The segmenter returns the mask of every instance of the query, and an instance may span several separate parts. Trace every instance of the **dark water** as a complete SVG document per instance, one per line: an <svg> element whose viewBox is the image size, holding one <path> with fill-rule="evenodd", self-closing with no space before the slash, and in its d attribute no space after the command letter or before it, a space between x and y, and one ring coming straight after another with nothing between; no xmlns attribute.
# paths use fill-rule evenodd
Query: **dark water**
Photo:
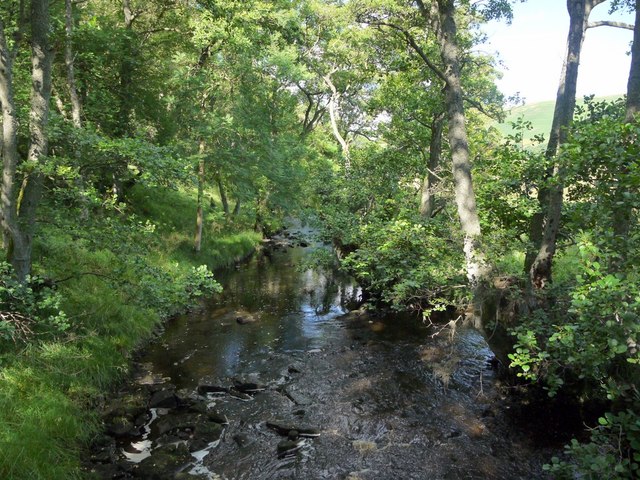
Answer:
<svg viewBox="0 0 640 480"><path fill-rule="evenodd" d="M236 270L218 276L225 292L197 312L170 321L161 339L148 350L142 359L145 369L139 380L162 379L185 391L194 392L200 382L227 386L237 382L253 382L267 387L264 391L243 399L230 395L208 396L209 406L227 415L229 422L220 441L194 456L194 464L184 471L215 479L542 479L541 466L550 454L530 440L527 418L512 422L487 361L492 356L482 338L474 330L459 331L452 337L447 329L437 336L419 320L408 316L343 315L356 305L361 291L347 277L301 269L300 262L316 247L283 247ZM297 453L280 459L276 447L283 438L265 424L273 420L300 428L318 428L321 436L303 439ZM254 317L255 323L239 325L236 317Z"/></svg>

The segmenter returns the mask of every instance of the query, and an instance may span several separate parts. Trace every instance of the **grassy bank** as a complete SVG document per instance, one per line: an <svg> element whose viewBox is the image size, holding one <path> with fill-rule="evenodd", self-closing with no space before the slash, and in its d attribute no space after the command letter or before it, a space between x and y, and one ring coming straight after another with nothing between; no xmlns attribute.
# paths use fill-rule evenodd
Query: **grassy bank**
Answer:
<svg viewBox="0 0 640 480"><path fill-rule="evenodd" d="M43 207L33 270L54 285L68 324L63 333L38 332L29 342L5 343L0 358L0 479L67 479L82 478L80 452L100 429L99 420L94 410L108 391L128 373L130 354L152 336L154 330L164 318L193 304L203 287L203 264L213 269L232 263L250 253L260 240L259 235L238 225L228 224L213 208L207 211L205 236L201 255L195 255L191 247L195 207L193 192L136 187L128 196L128 205L106 214L102 213L78 226L77 216L54 205Z"/></svg>

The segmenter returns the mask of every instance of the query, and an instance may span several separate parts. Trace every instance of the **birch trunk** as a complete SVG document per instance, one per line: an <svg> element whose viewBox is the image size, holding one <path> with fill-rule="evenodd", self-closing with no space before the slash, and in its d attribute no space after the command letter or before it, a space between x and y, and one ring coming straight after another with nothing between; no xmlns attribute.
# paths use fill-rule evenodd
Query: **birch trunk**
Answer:
<svg viewBox="0 0 640 480"><path fill-rule="evenodd" d="M329 111L330 119L333 135L340 144L345 163L345 171L350 171L350 149L347 141L340 131L339 126L339 111L338 113L340 95L331 79L330 75L325 75L323 78L325 83L330 89L332 93L329 102Z"/></svg>

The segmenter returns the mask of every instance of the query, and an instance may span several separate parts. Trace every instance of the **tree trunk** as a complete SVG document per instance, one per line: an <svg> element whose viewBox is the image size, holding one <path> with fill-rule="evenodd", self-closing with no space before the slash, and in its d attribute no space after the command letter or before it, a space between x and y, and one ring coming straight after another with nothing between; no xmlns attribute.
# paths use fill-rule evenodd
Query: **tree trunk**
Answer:
<svg viewBox="0 0 640 480"><path fill-rule="evenodd" d="M14 244L21 239L17 218L15 187L16 170L19 159L17 147L17 139L18 123L13 88L13 66L12 57L7 44L2 20L0 17L0 103L2 107L2 144L3 172L1 198L2 208L2 222L4 242L7 250L7 260L13 264L13 256Z"/></svg>
<svg viewBox="0 0 640 480"><path fill-rule="evenodd" d="M226 217L227 216L228 217L230 212L228 200L226 194L226 193L222 179L220 175L216 175L216 180L219 190L221 202L223 207L223 211Z"/></svg>
<svg viewBox="0 0 640 480"><path fill-rule="evenodd" d="M636 115L640 112L640 0L635 0L635 20L633 42L631 50L631 63L629 76L627 86L626 113L625 119L627 123L631 123L636 119Z"/></svg>
<svg viewBox="0 0 640 480"><path fill-rule="evenodd" d="M194 251L198 254L201 250L203 223L203 203L204 193L205 171L205 159L204 155L205 151L205 143L202 138L199 143L199 152L198 175L197 209L196 214L196 226L194 242Z"/></svg>
<svg viewBox="0 0 640 480"><path fill-rule="evenodd" d="M432 217L435 209L435 196L433 192L437 179L435 172L440 163L442 148L442 136L444 125L444 114L438 114L434 119L431 126L431 135L429 151L429 156L427 164L427 173L424 179L421 194L420 214L427 219Z"/></svg>
<svg viewBox="0 0 640 480"><path fill-rule="evenodd" d="M338 123L339 123L338 103L339 101L340 95L331 79L330 75L328 74L322 77L326 84L330 89L332 93L329 102L329 106L330 122L334 136L339 143L341 147L345 163L345 170L347 173L350 169L350 151L348 142L340 132Z"/></svg>
<svg viewBox="0 0 640 480"><path fill-rule="evenodd" d="M235 217L236 217L239 215L241 207L241 200L239 197L236 201L236 204L233 211L232 215Z"/></svg>
<svg viewBox="0 0 640 480"><path fill-rule="evenodd" d="M635 0L635 18L633 42L631 50L631 63L627 86L627 93L625 119L625 123L633 123L638 121L638 114L640 110L640 0ZM618 200L612 213L613 227L617 251L620 257L613 260L611 266L612 270L617 271L622 263L626 261L627 257L629 232L631 227L633 214L631 207L626 204L625 199L628 189L623 186L628 183L623 181L614 193ZM621 166L620 177L624 179L629 173L629 166L625 164ZM630 143L636 141L632 133L626 141Z"/></svg>
<svg viewBox="0 0 640 480"><path fill-rule="evenodd" d="M49 7L48 0L33 0L31 6L32 56L32 82L31 107L29 119L30 139L28 158L36 167L30 172L25 173L19 201L15 194L16 168L18 163L17 142L17 118L13 92L12 61L7 46L3 25L0 21L0 99L3 109L3 165L2 214L3 228L9 241L7 256L19 281L23 282L30 273L31 265L32 244L35 227L35 216L42 189L42 176L37 166L43 162L48 152L47 126L51 93L51 64L52 56L48 40L49 30Z"/></svg>
<svg viewBox="0 0 640 480"><path fill-rule="evenodd" d="M72 0L65 0L65 61L67 72L67 80L71 104L72 114L72 121L75 128L81 128L81 102L76 88L74 62L73 45L73 23Z"/></svg>
<svg viewBox="0 0 640 480"><path fill-rule="evenodd" d="M133 24L135 17L131 8L131 4L130 0L122 0L122 6L124 18L125 35L123 45L122 58L119 75L119 94L118 117L118 125L116 125L116 136L121 137L129 136L131 132L130 126L132 106L131 89L133 82L133 70L135 66L133 47Z"/></svg>
<svg viewBox="0 0 640 480"><path fill-rule="evenodd" d="M81 114L82 108L81 101L76 87L73 45L73 17L72 0L65 0L65 62L67 74L67 85L70 98L72 118L72 123L76 129L82 129L82 124ZM79 168L79 174L76 183L79 193L80 211L80 216L81 220L87 220L89 217L89 208L86 193L86 187L87 181L81 168ZM80 166L81 156L79 149L75 148L75 156Z"/></svg>
<svg viewBox="0 0 640 480"><path fill-rule="evenodd" d="M581 51L589 16L593 8L605 0L566 0L570 19L566 56L558 89L551 130L545 156L550 160L556 157L559 147L566 143L569 126L573 118L576 100L576 89ZM533 288L542 289L552 280L552 263L556 248L557 235L560 225L563 197L562 172L557 163L547 174L547 178L555 177L554 185L550 187L541 187L538 196L543 212L533 217L530 231L533 242L539 240L539 245L533 245L537 252L534 258L530 253L527 262L532 264L529 269L529 279Z"/></svg>
<svg viewBox="0 0 640 480"><path fill-rule="evenodd" d="M465 254L467 278L471 287L473 300L473 308L469 315L470 319L477 328L482 328L482 309L485 286L488 282L490 269L480 248L481 230L472 180L470 155L467 136L463 94L460 76L460 55L457 39L457 26L455 18L455 4L453 0L433 0L428 8L422 0L415 0L418 8L424 19L435 33L443 68L438 68L418 49L412 45L431 70L445 82L445 104L448 121L448 136L451 153L455 195L459 219L464 236L463 250Z"/></svg>
<svg viewBox="0 0 640 480"><path fill-rule="evenodd" d="M481 328L483 293L490 271L480 247L481 231L472 181L470 153L468 144L463 96L460 75L460 55L456 37L457 29L455 18L455 6L453 0L438 0L431 3L431 8L429 12L423 2L418 0L417 4L426 21L430 21L436 35L444 70L436 73L444 79L446 86L446 95L445 100L448 119L448 137L451 151L455 196L459 218L464 236L464 248L467 276L473 294L473 311L470 319L476 327Z"/></svg>

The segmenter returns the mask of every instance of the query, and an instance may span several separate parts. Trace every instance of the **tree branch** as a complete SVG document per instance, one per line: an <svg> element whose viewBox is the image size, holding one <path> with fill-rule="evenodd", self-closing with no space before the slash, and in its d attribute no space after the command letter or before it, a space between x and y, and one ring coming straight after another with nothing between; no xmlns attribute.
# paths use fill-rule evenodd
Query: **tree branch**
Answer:
<svg viewBox="0 0 640 480"><path fill-rule="evenodd" d="M482 104L475 100L471 98L464 96L463 100L476 109L488 117L492 119L497 120L498 115L494 113L487 110Z"/></svg>
<svg viewBox="0 0 640 480"><path fill-rule="evenodd" d="M88 272L79 272L53 281L53 284L56 285L73 279L77 279L83 276L94 276L99 278L103 278L117 282L118 278L109 275L96 272L86 271ZM130 283L131 282L125 281L120 281L120 284Z"/></svg>
<svg viewBox="0 0 640 480"><path fill-rule="evenodd" d="M416 52L431 71L444 82L448 83L447 79L442 70L435 65L429 58L421 47L417 43L408 30L398 25L387 22L375 22L370 25L379 26L385 26L394 29L403 35L409 46Z"/></svg>
<svg viewBox="0 0 640 480"><path fill-rule="evenodd" d="M608 26L611 27L624 29L629 30L634 30L634 25L623 22L614 21L606 20L601 21L597 21L588 23L586 29L593 28L604 26Z"/></svg>
<svg viewBox="0 0 640 480"><path fill-rule="evenodd" d="M140 32L140 35L147 37L153 34L163 32L183 33L185 32L177 28L165 27L161 27L163 28L158 28L147 30Z"/></svg>

